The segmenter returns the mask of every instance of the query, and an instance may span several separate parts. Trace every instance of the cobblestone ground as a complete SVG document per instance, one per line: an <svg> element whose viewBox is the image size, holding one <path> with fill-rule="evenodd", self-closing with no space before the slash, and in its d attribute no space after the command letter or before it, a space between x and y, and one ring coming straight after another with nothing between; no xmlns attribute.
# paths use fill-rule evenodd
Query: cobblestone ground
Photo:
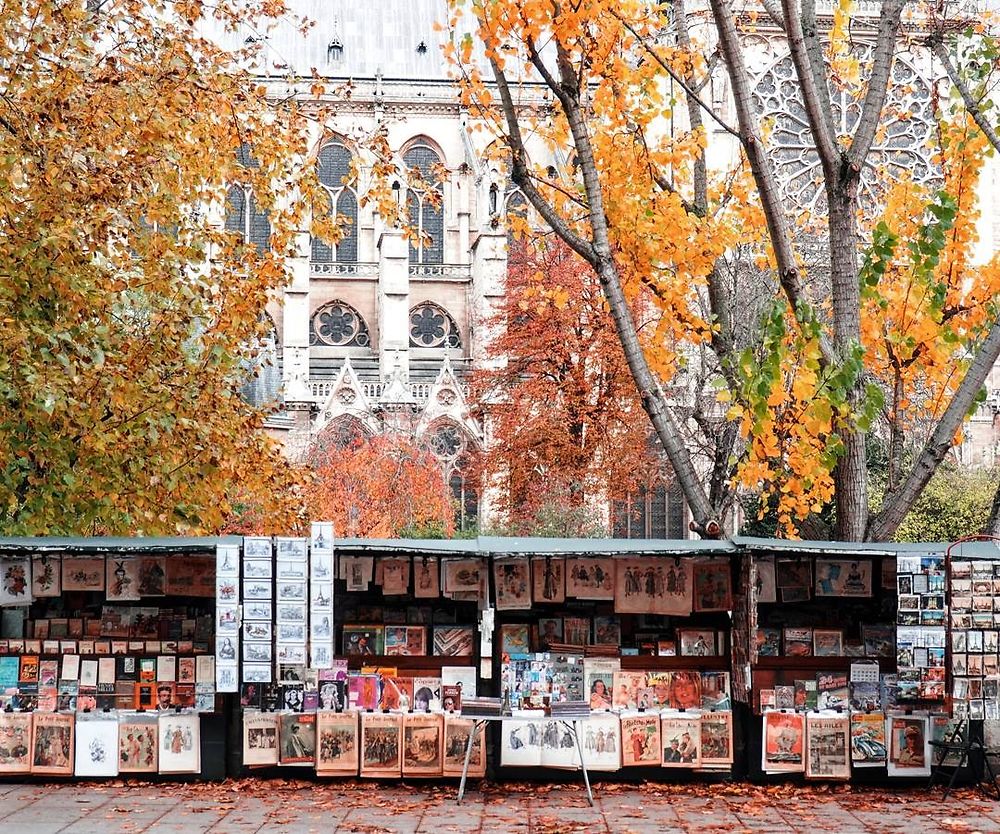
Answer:
<svg viewBox="0 0 1000 834"><path fill-rule="evenodd" d="M487 785L470 791L462 805L456 805L454 783L435 785L368 782L326 783L245 779L217 784L124 783L28 784L0 783L0 830L6 834L121 834L127 833L296 834L394 834L470 832L493 834L651 834L655 832L738 832L742 834L808 832L919 834L1000 832L1000 805L966 789L942 802L940 792L787 786L762 787L734 784L696 786L642 785L599 785L595 790L597 807L589 808L582 788L574 785Z"/></svg>

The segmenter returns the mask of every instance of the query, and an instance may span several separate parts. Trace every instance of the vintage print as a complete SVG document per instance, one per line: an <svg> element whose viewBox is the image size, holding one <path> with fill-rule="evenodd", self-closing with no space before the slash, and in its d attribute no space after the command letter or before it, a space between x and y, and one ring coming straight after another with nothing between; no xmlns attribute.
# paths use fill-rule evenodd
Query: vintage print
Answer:
<svg viewBox="0 0 1000 834"><path fill-rule="evenodd" d="M538 603L561 603L565 601L566 591L565 574L566 560L561 557L545 557L531 559L532 573L532 590L534 601Z"/></svg>
<svg viewBox="0 0 1000 834"><path fill-rule="evenodd" d="M31 560L27 557L5 557L0 560L0 606L12 606L27 605L32 602Z"/></svg>
<svg viewBox="0 0 1000 834"><path fill-rule="evenodd" d="M581 729L584 761L588 770L617 771L621 766L621 725L617 716L609 715L602 716L593 715L584 722Z"/></svg>
<svg viewBox="0 0 1000 834"><path fill-rule="evenodd" d="M658 714L644 715L629 715L621 717L622 766L659 766L662 761L660 737L660 720Z"/></svg>
<svg viewBox="0 0 1000 834"><path fill-rule="evenodd" d="M464 559L460 560L447 560L444 564L444 587L447 594L461 594L474 595L484 599L487 582L487 571L484 561L480 559Z"/></svg>
<svg viewBox="0 0 1000 834"><path fill-rule="evenodd" d="M852 712L850 729L851 735L851 759L854 767L881 767L885 765L887 756L886 721L881 711L877 713L864 713Z"/></svg>
<svg viewBox="0 0 1000 834"><path fill-rule="evenodd" d="M311 713L282 713L279 719L279 761L281 765L298 764L313 764L316 757L316 715Z"/></svg>
<svg viewBox="0 0 1000 834"><path fill-rule="evenodd" d="M702 765L719 765L732 764L734 760L732 723L732 711L718 711L701 713L701 745Z"/></svg>
<svg viewBox="0 0 1000 834"><path fill-rule="evenodd" d="M74 776L111 777L119 774L119 725L118 720L101 715L97 719L93 716L79 716L76 725Z"/></svg>
<svg viewBox="0 0 1000 834"><path fill-rule="evenodd" d="M361 761L360 772L362 777L400 777L402 769L401 762L402 714L392 714L362 713L361 718Z"/></svg>
<svg viewBox="0 0 1000 834"><path fill-rule="evenodd" d="M413 571L414 598L424 599L440 597L440 584L439 563L438 558L422 557L414 560Z"/></svg>
<svg viewBox="0 0 1000 834"><path fill-rule="evenodd" d="M693 596L692 565L689 559L675 559L647 558L619 560L616 564L615 593L615 612L620 613L656 614L680 616L689 616L692 611Z"/></svg>
<svg viewBox="0 0 1000 834"><path fill-rule="evenodd" d="M701 657L718 655L715 630L689 629L682 629L678 631L680 643L679 647L681 656Z"/></svg>
<svg viewBox="0 0 1000 834"><path fill-rule="evenodd" d="M37 554L31 557L32 595L37 598L58 597L62 594L62 572L61 557L57 555Z"/></svg>
<svg viewBox="0 0 1000 834"><path fill-rule="evenodd" d="M754 565L756 576L755 590L758 603L777 603L777 586L775 572L775 559L772 555L755 558Z"/></svg>
<svg viewBox="0 0 1000 834"><path fill-rule="evenodd" d="M268 537L244 537L243 542L243 550L245 559L255 558L260 559L270 559L272 555L272 540Z"/></svg>
<svg viewBox="0 0 1000 834"><path fill-rule="evenodd" d="M931 760L929 743L928 720L927 716L893 716L886 719L889 742L888 776L929 776L931 771Z"/></svg>
<svg viewBox="0 0 1000 834"><path fill-rule="evenodd" d="M789 588L801 588L806 590L805 599L809 598L808 592L812 585L812 564L810 559L797 558L793 559L779 558L776 561L775 574L777 587L782 589Z"/></svg>
<svg viewBox="0 0 1000 834"><path fill-rule="evenodd" d="M530 561L526 558L497 560L494 564L494 583L496 598L496 610L502 610L530 609L532 604L532 599L530 579Z"/></svg>
<svg viewBox="0 0 1000 834"><path fill-rule="evenodd" d="M140 597L149 597L164 596L166 592L165 586L166 576L166 559L162 556L140 556L138 560L138 590Z"/></svg>
<svg viewBox="0 0 1000 834"><path fill-rule="evenodd" d="M474 727L474 720L445 715L443 775L448 776L461 775L470 737ZM485 775L486 764L485 749L485 727L480 726L472 740L472 748L469 764L468 775L480 778Z"/></svg>
<svg viewBox="0 0 1000 834"><path fill-rule="evenodd" d="M74 763L74 735L75 715L56 713L35 713L33 723L31 773L36 774L63 775L72 775Z"/></svg>
<svg viewBox="0 0 1000 834"><path fill-rule="evenodd" d="M140 600L139 585L139 571L140 565L137 558L131 557L107 556L106 565L105 593L108 601L136 601ZM232 599L227 601L236 601L235 588L235 580L233 580L233 587L234 593Z"/></svg>
<svg viewBox="0 0 1000 834"><path fill-rule="evenodd" d="M64 556L62 560L62 591L103 591L105 587L105 557L78 557Z"/></svg>
<svg viewBox="0 0 1000 834"><path fill-rule="evenodd" d="M384 558L380 560L381 584L383 594L387 596L400 596L408 594L410 581L410 571L411 563L409 557L398 557L394 558Z"/></svg>
<svg viewBox="0 0 1000 834"><path fill-rule="evenodd" d="M120 773L155 773L158 769L158 721L152 718L145 719L135 716L120 719L118 731L118 768Z"/></svg>
<svg viewBox="0 0 1000 834"><path fill-rule="evenodd" d="M25 774L30 771L32 760L32 712L7 712L0 712L0 774Z"/></svg>
<svg viewBox="0 0 1000 834"><path fill-rule="evenodd" d="M278 537L276 540L276 554L278 559L283 560L289 560L302 562L306 561L308 540L304 538L298 538Z"/></svg>
<svg viewBox="0 0 1000 834"><path fill-rule="evenodd" d="M663 749L662 767L671 768L699 768L702 763L701 740L701 718L672 713L666 713L661 720L661 741Z"/></svg>
<svg viewBox="0 0 1000 834"><path fill-rule="evenodd" d="M586 646L590 641L590 623L589 619L582 617L563 617L563 642L575 646Z"/></svg>
<svg viewBox="0 0 1000 834"><path fill-rule="evenodd" d="M805 715L798 713L790 713L769 711L762 716L763 734L762 769L766 772L803 772L805 768Z"/></svg>
<svg viewBox="0 0 1000 834"><path fill-rule="evenodd" d="M347 557L341 559L340 566L347 583L347 590L355 592L366 591L373 578L374 570L374 557Z"/></svg>
<svg viewBox="0 0 1000 834"><path fill-rule="evenodd" d="M409 713L403 716L403 759L402 768L404 776L438 776L442 774L443 764L443 716L436 714Z"/></svg>
<svg viewBox="0 0 1000 834"><path fill-rule="evenodd" d="M200 716L195 713L167 713L159 715L159 750L158 773L197 773L201 770L200 757Z"/></svg>
<svg viewBox="0 0 1000 834"><path fill-rule="evenodd" d="M508 656L512 655L527 654L530 650L530 626L526 624L508 624L500 627L501 639L501 653Z"/></svg>
<svg viewBox="0 0 1000 834"><path fill-rule="evenodd" d="M318 739L316 769L317 774L357 775L359 768L358 738L359 734L358 716L356 712L338 713L320 710L317 714L317 729Z"/></svg>
<svg viewBox="0 0 1000 834"><path fill-rule="evenodd" d="M166 560L166 572L165 589L167 595L193 596L208 598L214 597L216 592L215 582L216 556L185 555L183 556L173 556Z"/></svg>
<svg viewBox="0 0 1000 834"><path fill-rule="evenodd" d="M807 743L808 749L805 774L807 778L838 779L850 779L849 737L850 733L850 719L846 714L828 716L810 713L807 717Z"/></svg>
<svg viewBox="0 0 1000 834"><path fill-rule="evenodd" d="M580 599L613 600L615 591L615 561L610 558L597 558L571 557L566 560L566 596Z"/></svg>
<svg viewBox="0 0 1000 834"><path fill-rule="evenodd" d="M731 568L729 560L716 559L705 561L695 561L694 568L694 610L699 612L726 611L732 609L732 601Z"/></svg>
<svg viewBox="0 0 1000 834"><path fill-rule="evenodd" d="M870 597L872 593L872 560L838 560L816 559L815 593L816 597Z"/></svg>
<svg viewBox="0 0 1000 834"><path fill-rule="evenodd" d="M247 767L277 765L279 760L278 745L278 713L245 711L243 718L243 762Z"/></svg>

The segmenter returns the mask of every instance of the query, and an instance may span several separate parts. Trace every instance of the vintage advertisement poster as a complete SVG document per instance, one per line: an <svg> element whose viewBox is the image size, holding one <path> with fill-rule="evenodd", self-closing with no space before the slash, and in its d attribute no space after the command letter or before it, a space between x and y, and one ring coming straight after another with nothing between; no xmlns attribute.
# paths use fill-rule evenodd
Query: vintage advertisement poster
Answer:
<svg viewBox="0 0 1000 834"><path fill-rule="evenodd" d="M196 713L175 713L171 712L159 715L159 750L158 773L199 773L201 768L200 753L200 716Z"/></svg>
<svg viewBox="0 0 1000 834"><path fill-rule="evenodd" d="M468 719L445 715L443 776L461 776L470 735L473 730L475 721ZM485 755L485 725L480 725L472 741L473 745L469 763L468 775L475 777L485 777L486 762Z"/></svg>
<svg viewBox="0 0 1000 834"><path fill-rule="evenodd" d="M849 753L850 718L845 714L807 713L807 743L806 778L848 780L851 772Z"/></svg>
<svg viewBox="0 0 1000 834"><path fill-rule="evenodd" d="M317 716L317 732L318 738L316 768L317 773L323 775L357 775L359 768L358 713L352 711L339 713L328 711L318 711Z"/></svg>
<svg viewBox="0 0 1000 834"><path fill-rule="evenodd" d="M872 560L841 560L817 559L815 573L815 596L820 597L872 597Z"/></svg>
<svg viewBox="0 0 1000 834"><path fill-rule="evenodd" d="M105 586L105 557L76 557L64 556L62 560L62 588L64 592L73 591L103 591Z"/></svg>
<svg viewBox="0 0 1000 834"><path fill-rule="evenodd" d="M931 772L931 759L927 715L893 716L886 718L887 732L889 743L888 776L929 776Z"/></svg>
<svg viewBox="0 0 1000 834"><path fill-rule="evenodd" d="M31 769L32 712L10 712L0 711L0 774L27 774Z"/></svg>
<svg viewBox="0 0 1000 834"><path fill-rule="evenodd" d="M279 719L279 764L284 765L291 765L314 764L316 757L316 716L312 713L281 713Z"/></svg>
<svg viewBox="0 0 1000 834"><path fill-rule="evenodd" d="M768 711L762 717L763 731L762 770L768 773L797 772L805 772L805 719L802 713Z"/></svg>
<svg viewBox="0 0 1000 834"><path fill-rule="evenodd" d="M119 744L118 749L119 773L156 773L158 769L158 720L152 716L133 715L120 717L118 734Z"/></svg>
<svg viewBox="0 0 1000 834"><path fill-rule="evenodd" d="M362 777L400 777L401 770L402 714L362 713L361 718L361 760L360 773Z"/></svg>
<svg viewBox="0 0 1000 834"><path fill-rule="evenodd" d="M675 712L663 713L661 724L662 766L668 768L699 768L702 763L701 738L701 722L699 717Z"/></svg>
<svg viewBox="0 0 1000 834"><path fill-rule="evenodd" d="M61 557L56 555L43 554L34 554L31 558L32 591L34 597L38 598L55 597L61 596L62 590L62 572Z"/></svg>
<svg viewBox="0 0 1000 834"><path fill-rule="evenodd" d="M89 777L111 777L119 774L119 724L117 719L98 713L91 715L81 714L77 716L76 730L74 775Z"/></svg>
<svg viewBox="0 0 1000 834"><path fill-rule="evenodd" d="M74 735L75 715L55 713L56 714L35 713L33 723L31 773L36 774L63 775L72 775L74 762Z"/></svg>
<svg viewBox="0 0 1000 834"><path fill-rule="evenodd" d="M494 562L494 582L497 610L509 610L530 609L532 604L530 561L526 558L499 559Z"/></svg>
<svg viewBox="0 0 1000 834"><path fill-rule="evenodd" d="M687 559L644 558L619 560L616 564L615 579L615 613L654 614L688 616L692 613L693 587L691 571L692 563Z"/></svg>
<svg viewBox="0 0 1000 834"><path fill-rule="evenodd" d="M880 710L876 713L861 713L855 712L851 714L851 760L854 767L885 767L887 754L886 723L883 714Z"/></svg>
<svg viewBox="0 0 1000 834"><path fill-rule="evenodd" d="M579 726L583 748L584 761L588 770L617 771L621 766L621 725L618 716L613 714L592 715Z"/></svg>
<svg viewBox="0 0 1000 834"><path fill-rule="evenodd" d="M571 557L566 560L566 596L579 599L612 600L615 594L615 561L611 558L599 558Z"/></svg>
<svg viewBox="0 0 1000 834"><path fill-rule="evenodd" d="M271 712L248 711L243 713L243 764L250 767L276 765L279 761L278 748L278 714Z"/></svg>
<svg viewBox="0 0 1000 834"><path fill-rule="evenodd" d="M662 749L660 741L660 719L658 714L622 714L621 719L622 766L657 766L662 763Z"/></svg>
<svg viewBox="0 0 1000 834"><path fill-rule="evenodd" d="M534 602L539 603L561 603L565 601L566 592L565 575L565 559L561 557L553 557L547 556L543 558L536 558L531 560L532 570L532 591Z"/></svg>
<svg viewBox="0 0 1000 834"><path fill-rule="evenodd" d="M706 712L701 715L701 750L703 766L732 764L734 760L732 717L732 711L720 711L718 712Z"/></svg>
<svg viewBox="0 0 1000 834"><path fill-rule="evenodd" d="M732 609L732 571L729 559L696 560L693 571L694 577L694 611L699 612L728 611Z"/></svg>
<svg viewBox="0 0 1000 834"><path fill-rule="evenodd" d="M443 768L443 716L439 714L409 713L403 716L403 761L402 766L403 776L441 776Z"/></svg>

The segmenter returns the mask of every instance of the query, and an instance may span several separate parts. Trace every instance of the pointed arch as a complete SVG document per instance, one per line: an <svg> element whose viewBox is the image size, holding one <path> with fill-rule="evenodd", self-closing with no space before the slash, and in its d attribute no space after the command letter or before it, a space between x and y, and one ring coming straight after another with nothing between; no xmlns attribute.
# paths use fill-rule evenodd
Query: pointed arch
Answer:
<svg viewBox="0 0 1000 834"><path fill-rule="evenodd" d="M438 145L425 136L418 136L408 142L401 153L402 159L408 170L418 173L420 182L407 189L406 199L408 222L413 232L409 246L409 261L416 264L441 264L444 259L444 225L443 182L437 169L444 164L444 156Z"/></svg>
<svg viewBox="0 0 1000 834"><path fill-rule="evenodd" d="M315 346L371 348L371 342L368 325L357 310L345 302L338 300L333 300L319 307L310 318L310 345Z"/></svg>
<svg viewBox="0 0 1000 834"><path fill-rule="evenodd" d="M430 301L425 301L413 307L409 314L409 344L411 348L433 349L437 348L454 349L462 349L461 334L452 316L442 307Z"/></svg>
<svg viewBox="0 0 1000 834"><path fill-rule="evenodd" d="M337 136L323 144L318 153L316 162L318 179L330 196L329 212L338 218L343 234L339 242L334 245L313 236L311 244L311 261L319 263L356 263L358 258L358 201L355 189L355 179L352 164L354 155L345 142Z"/></svg>
<svg viewBox="0 0 1000 834"><path fill-rule="evenodd" d="M373 434L358 417L344 414L338 417L325 426L317 436L313 444L313 454L320 453L333 449L346 449L364 443L372 438Z"/></svg>
<svg viewBox="0 0 1000 834"><path fill-rule="evenodd" d="M270 250L271 228L268 209L260 209L252 190L241 185L234 184L227 190L224 227L227 231L232 232L239 236L244 243L253 243L261 254Z"/></svg>

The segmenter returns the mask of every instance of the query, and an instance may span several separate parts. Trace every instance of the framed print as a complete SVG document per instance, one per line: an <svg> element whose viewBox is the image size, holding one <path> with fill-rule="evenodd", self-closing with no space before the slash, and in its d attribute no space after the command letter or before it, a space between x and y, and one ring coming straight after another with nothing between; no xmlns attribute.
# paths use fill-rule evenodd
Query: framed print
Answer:
<svg viewBox="0 0 1000 834"><path fill-rule="evenodd" d="M762 556L755 558L754 563L756 574L755 587L758 603L777 603L777 587L775 571L775 556Z"/></svg>
<svg viewBox="0 0 1000 834"><path fill-rule="evenodd" d="M335 712L320 710L316 715L318 742L317 748L316 771L318 775L356 775L359 770L359 724L357 712Z"/></svg>
<svg viewBox="0 0 1000 834"><path fill-rule="evenodd" d="M113 555L105 558L106 566L105 593L108 601L136 601L140 600L139 585L139 560L134 557ZM235 583L233 584L234 595L235 600Z"/></svg>
<svg viewBox="0 0 1000 834"><path fill-rule="evenodd" d="M565 559L561 557L553 557L547 556L543 558L535 558L531 559L532 575L532 595L535 603L561 603L565 601Z"/></svg>
<svg viewBox="0 0 1000 834"><path fill-rule="evenodd" d="M99 713L95 715L81 715L77 717L76 730L74 776L111 777L119 774L119 723L117 719L108 717Z"/></svg>
<svg viewBox="0 0 1000 834"><path fill-rule="evenodd" d="M297 643L305 643L307 635L306 628L303 623L283 623L279 622L277 626L277 631L276 636L278 641L282 643L290 642Z"/></svg>
<svg viewBox="0 0 1000 834"><path fill-rule="evenodd" d="M279 718L279 761L280 765L301 764L314 764L316 756L316 717L314 713L282 713Z"/></svg>
<svg viewBox="0 0 1000 834"><path fill-rule="evenodd" d="M453 559L444 561L444 589L449 595L460 594L481 599L486 596L487 574L484 559Z"/></svg>
<svg viewBox="0 0 1000 834"><path fill-rule="evenodd" d="M251 580L270 580L273 576L273 567L270 559L261 560L253 559L245 559L243 563L243 577L245 582Z"/></svg>
<svg viewBox="0 0 1000 834"><path fill-rule="evenodd" d="M62 585L63 591L103 591L105 587L105 557L84 557L64 556L62 560Z"/></svg>
<svg viewBox="0 0 1000 834"><path fill-rule="evenodd" d="M32 595L37 598L59 597L62 592L62 571L61 556L45 554L34 554L31 559Z"/></svg>
<svg viewBox="0 0 1000 834"><path fill-rule="evenodd" d="M679 616L691 615L693 600L693 588L690 559L645 558L641 559L623 559L617 561L615 573L615 613L656 614Z"/></svg>
<svg viewBox="0 0 1000 834"><path fill-rule="evenodd" d="M659 766L662 761L662 750L660 740L660 719L658 714L628 714L621 717L621 733L622 765L626 767L637 766Z"/></svg>
<svg viewBox="0 0 1000 834"><path fill-rule="evenodd" d="M361 718L361 758L360 773L362 777L400 777L402 772L401 757L402 723L402 715L396 714L362 713Z"/></svg>
<svg viewBox="0 0 1000 834"><path fill-rule="evenodd" d="M732 711L702 712L700 723L702 766L732 764L734 760L733 744Z"/></svg>
<svg viewBox="0 0 1000 834"><path fill-rule="evenodd" d="M304 665L306 662L306 648L304 644L283 644L279 643L277 646L277 659L279 663L298 664Z"/></svg>
<svg viewBox="0 0 1000 834"><path fill-rule="evenodd" d="M438 558L425 556L415 559L413 567L414 581L414 597L420 599L436 598L440 596L440 586L439 563Z"/></svg>
<svg viewBox="0 0 1000 834"><path fill-rule="evenodd" d="M820 657L840 657L844 655L844 636L842 630L834 629L813 629L813 656Z"/></svg>
<svg viewBox="0 0 1000 834"><path fill-rule="evenodd" d="M443 716L439 714L422 713L409 713L403 716L403 751L402 770L403 776L441 776L443 771Z"/></svg>
<svg viewBox="0 0 1000 834"><path fill-rule="evenodd" d="M801 713L767 711L762 717L763 731L762 770L768 773L805 772L805 716Z"/></svg>
<svg viewBox="0 0 1000 834"><path fill-rule="evenodd" d="M661 719L662 766L669 768L687 768L691 769L700 767L702 762L701 737L701 719L696 716L689 716L679 713L664 713Z"/></svg>
<svg viewBox="0 0 1000 834"><path fill-rule="evenodd" d="M597 616L593 618L594 640L594 645L617 646L621 646L621 631L619 619L615 616Z"/></svg>
<svg viewBox="0 0 1000 834"><path fill-rule="evenodd" d="M74 763L74 741L75 719L74 714L56 713L35 713L33 722L31 774L72 775Z"/></svg>
<svg viewBox="0 0 1000 834"><path fill-rule="evenodd" d="M200 719L197 713L177 713L172 712L159 715L159 750L158 773L199 773L201 768L200 753Z"/></svg>
<svg viewBox="0 0 1000 834"><path fill-rule="evenodd" d="M927 716L910 715L906 716L891 716L885 719L889 741L888 776L929 776L931 772L931 759Z"/></svg>
<svg viewBox="0 0 1000 834"><path fill-rule="evenodd" d="M0 774L26 774L30 772L32 761L32 712L13 712L0 711Z"/></svg>
<svg viewBox="0 0 1000 834"><path fill-rule="evenodd" d="M278 714L271 712L262 712L247 710L243 716L243 764L249 767L278 765Z"/></svg>
<svg viewBox="0 0 1000 834"><path fill-rule="evenodd" d="M806 778L814 778L846 780L850 778L851 768L849 755L850 718L847 714L839 715L825 715L821 713L808 713L806 720L807 739Z"/></svg>
<svg viewBox="0 0 1000 834"><path fill-rule="evenodd" d="M532 604L530 563L527 557L508 559L499 559L494 562L494 585L497 610L515 610L530 609Z"/></svg>
<svg viewBox="0 0 1000 834"><path fill-rule="evenodd" d="M612 600L615 594L615 561L611 558L570 557L566 559L566 596L579 599Z"/></svg>
<svg viewBox="0 0 1000 834"><path fill-rule="evenodd" d="M342 632L342 649L344 654L351 655L373 656L383 654L384 627L380 626L360 625L344 625Z"/></svg>
<svg viewBox="0 0 1000 834"><path fill-rule="evenodd" d="M843 560L817 559L816 564L815 595L819 597L872 597L872 561L868 559Z"/></svg>
<svg viewBox="0 0 1000 834"><path fill-rule="evenodd" d="M696 657L712 656L717 654L715 629L678 629L680 655Z"/></svg>
<svg viewBox="0 0 1000 834"><path fill-rule="evenodd" d="M462 774L470 735L474 728L474 721L450 715L444 715L444 742L443 775L454 776ZM481 778L485 776L486 760L485 726L480 726L472 742L472 748L469 763L468 775Z"/></svg>
<svg viewBox="0 0 1000 834"><path fill-rule="evenodd" d="M694 612L704 612L729 611L732 607L731 565L728 559L699 560L695 560L693 572L694 590Z"/></svg>
<svg viewBox="0 0 1000 834"><path fill-rule="evenodd" d="M434 626L433 631L433 655L438 656L472 656L474 648L474 628L470 626Z"/></svg>

